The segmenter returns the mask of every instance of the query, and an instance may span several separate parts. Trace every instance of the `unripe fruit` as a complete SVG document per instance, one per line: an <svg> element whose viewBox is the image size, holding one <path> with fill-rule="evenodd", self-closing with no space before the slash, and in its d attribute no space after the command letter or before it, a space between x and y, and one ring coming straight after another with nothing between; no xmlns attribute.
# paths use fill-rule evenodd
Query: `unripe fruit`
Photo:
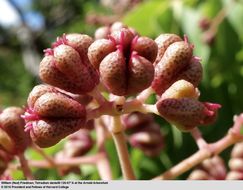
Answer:
<svg viewBox="0 0 243 190"><path fill-rule="evenodd" d="M135 36L131 30L124 28L115 31L110 35L109 39L103 39L95 41L89 48L88 55L90 61L94 66L99 71L101 79L107 89L112 93L119 96L132 95L140 92L146 88L149 87L153 79L154 74L154 70L152 62L154 61L157 54L157 46L154 41L146 37L141 37Z"/></svg>
<svg viewBox="0 0 243 190"><path fill-rule="evenodd" d="M95 39L100 39L107 38L110 33L110 27L106 26L102 26L104 27L101 27L96 30L94 35Z"/></svg>
<svg viewBox="0 0 243 190"><path fill-rule="evenodd" d="M227 179L230 180L242 180L243 178L243 142L238 142L240 143L236 143L233 148L231 153L231 157L229 161L229 165L230 171L227 175Z"/></svg>
<svg viewBox="0 0 243 190"><path fill-rule="evenodd" d="M208 30L209 26L210 28L211 20L209 18L205 17L204 17L200 19L198 24L201 30L204 31Z"/></svg>
<svg viewBox="0 0 243 190"><path fill-rule="evenodd" d="M24 112L24 110L20 108L16 107L10 107L3 110L3 111L0 115L0 123L1 129L5 131L6 133L10 138L14 146L14 148L13 149L5 150L8 151L12 154L18 154L23 152L28 146L30 142L30 140L29 135L24 132L24 128L25 124L24 120L21 118L21 114L25 113Z"/></svg>
<svg viewBox="0 0 243 190"><path fill-rule="evenodd" d="M174 83L162 94L161 99L173 98L175 99L186 98L190 98L197 99L199 97L199 93L198 91L191 83L184 80L178 80L178 81Z"/></svg>
<svg viewBox="0 0 243 190"><path fill-rule="evenodd" d="M28 106L30 107L34 107L34 105L37 99L44 94L47 93L53 92L54 93L58 93L58 91L55 87L47 85L41 84L36 86L35 86L29 94L27 101Z"/></svg>
<svg viewBox="0 0 243 190"><path fill-rule="evenodd" d="M140 128L147 125L148 124L153 122L153 118L152 115L148 114L144 114L139 112L134 112L123 116L122 118L122 122L126 130L139 130L139 128Z"/></svg>
<svg viewBox="0 0 243 190"><path fill-rule="evenodd" d="M215 120L217 113L217 111L221 106L217 104L202 103L197 100L190 98L185 98L177 99L169 98L167 99L160 99L156 104L158 110L161 116L167 120L169 122L173 124L179 129L183 131L189 131L195 127L199 125L206 125L211 123Z"/></svg>
<svg viewBox="0 0 243 190"><path fill-rule="evenodd" d="M158 36L155 40L155 41L158 46L158 52L157 57L155 63L155 65L161 60L164 55L165 52L168 47L172 44L176 42L182 41L182 40L178 35L174 34L162 34Z"/></svg>
<svg viewBox="0 0 243 190"><path fill-rule="evenodd" d="M187 42L183 41L178 41L180 42L175 42L170 45L169 46L166 50L162 58L157 64L155 67L155 74L154 79L152 85L153 89L155 90L157 94L162 94L174 81L182 70L188 66L192 57L192 49L191 45Z"/></svg>
<svg viewBox="0 0 243 190"><path fill-rule="evenodd" d="M193 58L195 59L192 59L189 65L183 70L182 70L180 74L178 75L176 80L183 79L191 83L196 87L198 86L202 78L203 73L203 69L201 64L198 59Z"/></svg>
<svg viewBox="0 0 243 190"><path fill-rule="evenodd" d="M28 98L28 108L23 116L26 122L26 130L30 130L30 135L32 139L36 144L42 148L52 146L59 142L63 138L73 133L85 125L86 119L86 112L85 107L75 100L68 96L62 92L59 92L56 88L46 85L39 85L33 89Z"/></svg>
<svg viewBox="0 0 243 190"><path fill-rule="evenodd" d="M140 55L145 58L152 63L154 62L157 55L158 47L155 42L151 39L147 37L140 37L135 41L137 42L132 45L132 49L138 53Z"/></svg>
<svg viewBox="0 0 243 190"><path fill-rule="evenodd" d="M155 41L158 46L158 54L156 59L154 63L155 67L155 75L154 79L152 83L152 87L159 96L174 83L178 80L183 79L191 83L196 87L197 87L202 77L202 67L200 63L200 59L197 57L193 57L192 54L193 49L193 45L189 44L187 37L186 35L183 42L179 36L173 34L161 34Z"/></svg>
<svg viewBox="0 0 243 190"><path fill-rule="evenodd" d="M90 61L96 69L100 69L99 68L101 62L107 55L116 50L116 48L115 44L111 41L107 39L99 39L101 40L96 40L89 48L88 53L89 51L88 56Z"/></svg>
<svg viewBox="0 0 243 190"><path fill-rule="evenodd" d="M115 31L117 31L123 28L127 28L128 27L121 22L114 22L111 26L110 28L111 32L111 33Z"/></svg>
<svg viewBox="0 0 243 190"><path fill-rule="evenodd" d="M80 34L69 34L67 35L63 35L63 37L57 39L57 41L52 45L53 49L49 49L45 50L45 56L41 62L39 71L41 79L45 82L52 85L73 93L82 94L92 91L94 87L98 84L99 80L98 74L90 63L88 59L87 54L88 48L93 41L89 36Z"/></svg>
<svg viewBox="0 0 243 190"><path fill-rule="evenodd" d="M109 54L104 58L100 64L99 70L100 72L101 78L103 82L109 91L116 95L122 95L126 94L127 79L126 76L126 63L124 58L121 52L117 50L116 52L113 52Z"/></svg>
<svg viewBox="0 0 243 190"><path fill-rule="evenodd" d="M85 110L83 106L74 100L62 94L52 93L45 93L37 99L35 103L33 108L32 108L36 114L40 117L49 118L51 117L56 118L80 118L85 117Z"/></svg>
<svg viewBox="0 0 243 190"><path fill-rule="evenodd" d="M138 112L133 112L122 117L122 123L124 126L128 135L128 139L131 145L132 146L139 149L144 152L145 155L150 156L155 156L159 155L161 151L164 147L164 137L161 132L160 127L153 119L153 116L150 114L146 114Z"/></svg>
<svg viewBox="0 0 243 190"><path fill-rule="evenodd" d="M132 146L139 149L143 151L145 155L150 156L155 156L159 155L161 151L164 147L164 138L162 134L161 133L159 125L158 125L155 123L150 123L145 126L141 126L141 129L139 129L135 132L129 136L129 141Z"/></svg>
<svg viewBox="0 0 243 190"><path fill-rule="evenodd" d="M208 173L205 171L200 169L197 169L193 170L187 179L188 180L212 180Z"/></svg>
<svg viewBox="0 0 243 190"><path fill-rule="evenodd" d="M74 118L76 119L70 118L72 119L66 118L56 118L46 119L45 118L32 122L32 127L30 130L30 135L34 143L38 145L39 147L44 148L50 147L56 144L61 140L67 136L73 133L81 128L84 124L85 123L83 117L82 119Z"/></svg>
<svg viewBox="0 0 243 190"><path fill-rule="evenodd" d="M214 156L214 157L204 160L200 166L200 168L206 171L213 179L218 180L224 180L226 177L226 167L224 162L222 158L218 156Z"/></svg>
<svg viewBox="0 0 243 190"><path fill-rule="evenodd" d="M204 160L189 176L188 179L193 180L225 180L226 176L226 168L223 160L218 156L214 156L214 157Z"/></svg>
<svg viewBox="0 0 243 190"><path fill-rule="evenodd" d="M113 32L121 30L122 28L129 29L133 34L137 34L137 33L134 28L128 27L121 22L115 22L110 26L106 26L98 28L95 32L95 39L108 39L111 33L113 33Z"/></svg>

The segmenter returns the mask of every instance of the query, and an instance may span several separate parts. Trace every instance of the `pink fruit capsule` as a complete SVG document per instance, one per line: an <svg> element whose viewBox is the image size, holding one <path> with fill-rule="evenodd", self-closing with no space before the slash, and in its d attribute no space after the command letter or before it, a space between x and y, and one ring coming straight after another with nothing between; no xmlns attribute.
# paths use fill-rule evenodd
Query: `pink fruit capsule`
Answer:
<svg viewBox="0 0 243 190"><path fill-rule="evenodd" d="M26 111L22 117L26 120L26 132L29 132L32 139L34 143L41 147L46 147L53 146L65 137L73 133L78 130L85 125L86 119L86 111L84 106L75 100L70 95L66 95L64 91L60 92L56 88L46 85L39 85L33 89L28 98L28 107Z"/></svg>
<svg viewBox="0 0 243 190"><path fill-rule="evenodd" d="M58 38L56 42L52 45L52 49L47 49L45 56L41 62L39 71L40 77L43 81L49 84L60 88L73 93L83 94L92 91L94 87L98 84L99 80L98 74L90 63L87 54L88 48L93 41L89 36L80 34L68 34Z"/></svg>
<svg viewBox="0 0 243 190"><path fill-rule="evenodd" d="M139 37L134 34L130 29L126 28L122 28L114 31L107 39L102 39L98 40L91 45L88 51L88 56L91 62L95 67L99 71L101 79L107 89L112 93L119 96L132 95L136 94L149 87L153 79L154 75L154 68L152 63L155 59L157 54L157 46L154 41L146 37Z"/></svg>
<svg viewBox="0 0 243 190"><path fill-rule="evenodd" d="M195 127L199 125L206 125L210 124L214 122L217 115L217 111L219 108L214 109L214 106L206 106L202 103L195 99L189 98L185 98L177 99L169 98L167 99L160 99L156 104L158 110L161 116L167 120L169 122L173 124L178 128L183 131L189 131Z"/></svg>
<svg viewBox="0 0 243 190"><path fill-rule="evenodd" d="M24 112L24 110L20 108L16 107L10 107L3 110L3 111L0 115L0 123L1 129L3 129L7 134L10 138L14 146L13 149L9 150L5 150L13 154L17 154L21 153L27 148L30 143L30 140L29 135L24 132L24 126L25 124L24 119L21 118L21 114L25 113Z"/></svg>

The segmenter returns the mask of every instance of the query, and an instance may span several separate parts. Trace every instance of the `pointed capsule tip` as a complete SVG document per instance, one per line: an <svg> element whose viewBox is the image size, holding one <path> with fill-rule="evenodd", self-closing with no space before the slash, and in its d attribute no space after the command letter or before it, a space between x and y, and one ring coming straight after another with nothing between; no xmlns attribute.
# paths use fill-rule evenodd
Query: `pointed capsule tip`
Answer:
<svg viewBox="0 0 243 190"><path fill-rule="evenodd" d="M55 55L54 54L53 49L49 48L46 48L48 49L43 50L45 56Z"/></svg>
<svg viewBox="0 0 243 190"><path fill-rule="evenodd" d="M205 102L204 104L208 109L216 111L217 110L221 108L222 106L219 104L215 103Z"/></svg>

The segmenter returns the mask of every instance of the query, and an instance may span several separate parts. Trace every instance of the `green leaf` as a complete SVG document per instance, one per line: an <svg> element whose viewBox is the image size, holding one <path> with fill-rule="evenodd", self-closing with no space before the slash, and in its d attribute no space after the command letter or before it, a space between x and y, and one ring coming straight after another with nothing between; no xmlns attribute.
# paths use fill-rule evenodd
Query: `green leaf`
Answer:
<svg viewBox="0 0 243 190"><path fill-rule="evenodd" d="M141 35L154 36L161 32L161 28L160 24L157 19L162 15L165 13L165 14L169 14L170 13L165 11L167 11L169 7L169 2L167 1L163 1L156 0L152 1L148 1L144 3L142 3L136 7L124 17L123 22L128 25L135 28ZM167 22L165 19L163 22Z"/></svg>
<svg viewBox="0 0 243 190"><path fill-rule="evenodd" d="M112 176L113 174L114 179L116 179L121 176L121 172L120 167L119 160L115 146L113 140L111 139L112 140L107 140L105 144L105 147L107 151L109 160L112 167L111 170L112 168Z"/></svg>
<svg viewBox="0 0 243 190"><path fill-rule="evenodd" d="M177 127L172 125L172 131L174 142L174 147L178 148L182 146L182 132L181 131L177 129Z"/></svg>
<svg viewBox="0 0 243 190"><path fill-rule="evenodd" d="M171 168L173 165L172 161L170 159L165 151L162 151L160 155L160 159L162 163L165 167L167 169Z"/></svg>
<svg viewBox="0 0 243 190"><path fill-rule="evenodd" d="M227 17L230 23L237 33L238 34L241 41L243 44L243 4L239 2L240 3L235 2L232 4L233 1L223 0L224 4L224 6L230 6L230 11L229 9Z"/></svg>
<svg viewBox="0 0 243 190"><path fill-rule="evenodd" d="M143 152L135 148L133 148L131 152L131 163L134 169L135 175L139 178L140 178L142 174L141 173L140 169L142 160L144 156Z"/></svg>
<svg viewBox="0 0 243 190"><path fill-rule="evenodd" d="M241 125L240 130L240 134L243 135L243 125Z"/></svg>

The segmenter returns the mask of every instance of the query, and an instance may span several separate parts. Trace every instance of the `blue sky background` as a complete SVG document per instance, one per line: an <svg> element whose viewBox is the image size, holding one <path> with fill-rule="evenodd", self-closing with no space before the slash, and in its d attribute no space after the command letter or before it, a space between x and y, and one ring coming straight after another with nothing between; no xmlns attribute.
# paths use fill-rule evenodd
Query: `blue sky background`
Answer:
<svg viewBox="0 0 243 190"><path fill-rule="evenodd" d="M23 12L24 14L24 18L26 22L29 26L31 28L34 30L38 30L42 28L44 25L44 20L42 15L38 12L31 10L32 0L13 0ZM4 27L9 27L18 26L20 23L20 18L19 18L17 13L16 12L11 6L8 0L0 0L0 25L2 25Z"/></svg>

